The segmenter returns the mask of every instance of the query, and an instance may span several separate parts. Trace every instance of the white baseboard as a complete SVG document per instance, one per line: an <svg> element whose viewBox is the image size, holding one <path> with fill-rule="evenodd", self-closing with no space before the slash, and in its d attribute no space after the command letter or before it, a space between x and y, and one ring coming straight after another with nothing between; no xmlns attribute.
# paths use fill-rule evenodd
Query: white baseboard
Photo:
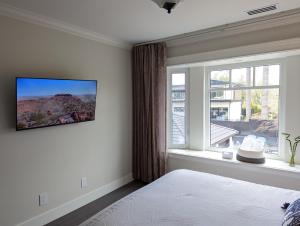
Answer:
<svg viewBox="0 0 300 226"><path fill-rule="evenodd" d="M133 180L132 175L133 174L129 174L101 187L73 200L72 200L57 207L41 214L23 222L17 225L18 226L40 226L44 225L65 215L91 202L115 190L132 181Z"/></svg>

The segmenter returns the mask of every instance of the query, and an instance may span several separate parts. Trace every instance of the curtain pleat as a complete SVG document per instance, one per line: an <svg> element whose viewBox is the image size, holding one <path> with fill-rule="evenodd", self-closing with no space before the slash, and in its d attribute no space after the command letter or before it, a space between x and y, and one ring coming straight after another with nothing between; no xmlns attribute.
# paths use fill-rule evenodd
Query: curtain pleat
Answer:
<svg viewBox="0 0 300 226"><path fill-rule="evenodd" d="M166 64L166 43L155 43L133 47L132 65L133 64L132 78L133 90L133 177L144 182L151 182L156 179L165 174L166 170L166 91L167 87Z"/></svg>

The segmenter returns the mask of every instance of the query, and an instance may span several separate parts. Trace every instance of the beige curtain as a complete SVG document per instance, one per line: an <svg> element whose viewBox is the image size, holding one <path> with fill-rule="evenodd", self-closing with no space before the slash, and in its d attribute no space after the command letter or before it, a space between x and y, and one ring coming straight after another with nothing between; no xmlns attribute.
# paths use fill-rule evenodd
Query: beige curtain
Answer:
<svg viewBox="0 0 300 226"><path fill-rule="evenodd" d="M156 43L133 47L133 124L133 177L144 182L150 182L165 174L166 168L166 91L167 87L166 64L166 43Z"/></svg>

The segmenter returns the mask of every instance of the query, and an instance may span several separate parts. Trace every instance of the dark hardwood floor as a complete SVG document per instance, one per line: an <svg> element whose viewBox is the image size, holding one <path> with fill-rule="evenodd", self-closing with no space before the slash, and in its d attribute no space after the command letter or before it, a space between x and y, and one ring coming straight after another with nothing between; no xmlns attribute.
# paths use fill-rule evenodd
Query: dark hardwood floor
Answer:
<svg viewBox="0 0 300 226"><path fill-rule="evenodd" d="M88 219L100 211L116 201L122 198L140 188L144 186L145 186L145 184L137 181L134 181L130 183L104 196L78 209L52 222L46 225L47 226L76 226Z"/></svg>

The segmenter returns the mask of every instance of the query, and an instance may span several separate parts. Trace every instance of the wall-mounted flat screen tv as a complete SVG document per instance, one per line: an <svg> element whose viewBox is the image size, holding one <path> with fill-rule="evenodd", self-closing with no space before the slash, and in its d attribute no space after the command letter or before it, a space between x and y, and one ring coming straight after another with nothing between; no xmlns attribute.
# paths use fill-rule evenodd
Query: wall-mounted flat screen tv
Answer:
<svg viewBox="0 0 300 226"><path fill-rule="evenodd" d="M76 80L56 79L30 78L18 77L16 80L17 111L16 130L23 130L44 127L82 122L95 120L96 99L97 91L97 81L93 80Z"/></svg>

